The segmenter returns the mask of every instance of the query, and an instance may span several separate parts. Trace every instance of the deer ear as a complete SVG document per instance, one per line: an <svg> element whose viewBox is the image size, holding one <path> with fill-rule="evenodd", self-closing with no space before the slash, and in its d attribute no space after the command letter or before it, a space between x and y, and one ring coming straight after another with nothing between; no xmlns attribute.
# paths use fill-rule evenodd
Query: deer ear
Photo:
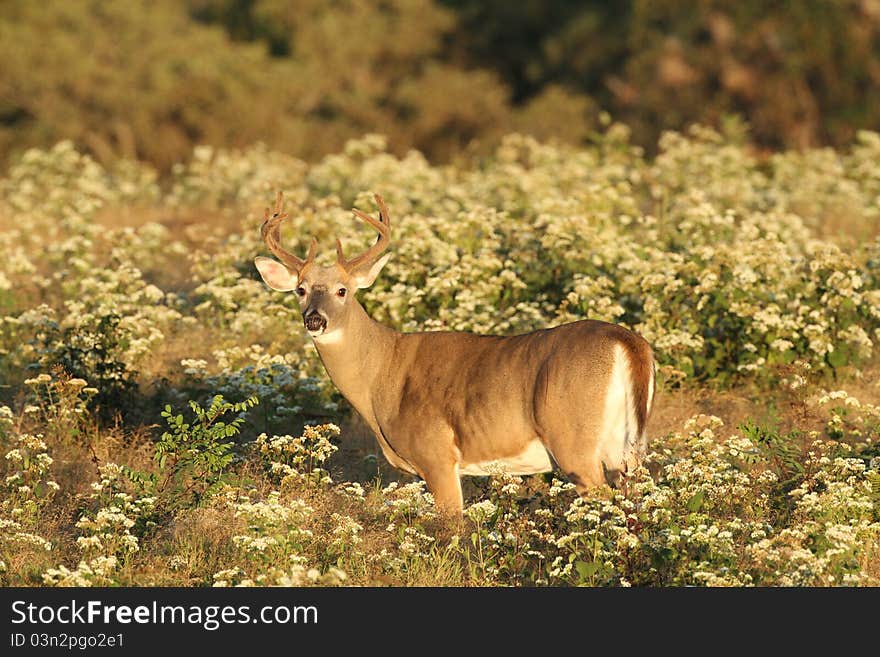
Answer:
<svg viewBox="0 0 880 657"><path fill-rule="evenodd" d="M373 284L381 270L385 266L391 255L389 252L380 258L367 270L363 272L356 272L352 277L358 289L367 288Z"/></svg>
<svg viewBox="0 0 880 657"><path fill-rule="evenodd" d="M259 272L264 282L271 288L278 291L289 291L295 289L298 285L298 278L296 274L292 273L281 263L271 258L259 256L254 259L255 265Z"/></svg>

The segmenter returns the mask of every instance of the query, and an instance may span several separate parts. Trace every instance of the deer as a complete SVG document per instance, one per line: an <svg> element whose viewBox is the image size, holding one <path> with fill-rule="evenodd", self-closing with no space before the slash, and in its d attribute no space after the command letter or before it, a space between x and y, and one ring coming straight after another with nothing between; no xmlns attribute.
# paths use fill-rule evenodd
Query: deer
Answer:
<svg viewBox="0 0 880 657"><path fill-rule="evenodd" d="M279 227L288 214L283 211L283 195L279 191L273 212L267 207L261 227L262 240L275 258L257 256L254 263L265 284L273 290L296 293L305 327L332 382L372 431L387 461L395 468L423 478L441 515L461 518L463 507L461 475L487 475L500 470L516 476L553 471L554 463L582 495L600 484L619 485L642 462L647 446L646 428L655 394L656 364L648 341L621 325L587 319L509 337L445 331L402 333L373 320L359 303L354 292L371 286L390 257L391 216L381 195L374 195L379 211L377 219L353 207L352 213L379 233L376 242L359 255L346 259L341 241L336 238L336 262L327 267L315 264L318 242L313 236L305 260L282 248Z"/></svg>

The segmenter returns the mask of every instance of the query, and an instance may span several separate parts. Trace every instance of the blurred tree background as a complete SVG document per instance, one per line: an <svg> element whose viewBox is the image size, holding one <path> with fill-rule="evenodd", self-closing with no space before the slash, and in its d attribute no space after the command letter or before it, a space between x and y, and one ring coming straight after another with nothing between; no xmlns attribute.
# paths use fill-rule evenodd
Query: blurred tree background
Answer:
<svg viewBox="0 0 880 657"><path fill-rule="evenodd" d="M369 132L384 132L397 153L414 147L441 162L469 149L488 148L502 134L516 130L541 138L577 142L589 139L602 109L631 127L634 141L650 148L662 130L699 122L718 125L737 115L747 121L754 144L767 149L847 144L859 128L880 129L880 0L801 0L794 2L695 0L197 0L61 1L0 0L0 162L31 146L45 146L68 137L103 161L127 156L149 161L162 169L187 158L194 145L243 146L258 141L308 160L338 149L348 139Z"/></svg>

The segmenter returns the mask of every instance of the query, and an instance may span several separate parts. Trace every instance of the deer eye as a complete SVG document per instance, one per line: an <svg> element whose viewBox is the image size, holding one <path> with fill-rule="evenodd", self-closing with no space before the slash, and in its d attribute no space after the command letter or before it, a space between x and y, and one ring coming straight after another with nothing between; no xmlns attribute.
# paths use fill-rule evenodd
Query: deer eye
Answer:
<svg viewBox="0 0 880 657"><path fill-rule="evenodd" d="M344 288L340 288L336 293L338 297L343 298L346 296L347 292L348 291Z"/></svg>
<svg viewBox="0 0 880 657"><path fill-rule="evenodd" d="M304 296L306 292L304 288L305 287L299 286L296 290L296 294L299 296Z"/></svg>

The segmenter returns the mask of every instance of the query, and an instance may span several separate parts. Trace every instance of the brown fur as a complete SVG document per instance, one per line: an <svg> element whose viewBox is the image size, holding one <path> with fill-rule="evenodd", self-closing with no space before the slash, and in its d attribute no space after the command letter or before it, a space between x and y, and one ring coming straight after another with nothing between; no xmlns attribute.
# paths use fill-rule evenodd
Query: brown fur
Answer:
<svg viewBox="0 0 880 657"><path fill-rule="evenodd" d="M460 483L454 474L456 465L510 457L520 452L536 437L540 439L565 473L582 489L605 482L605 469L626 470L626 463L603 464L596 456L602 426L605 393L613 364L613 345L622 343L629 354L638 419L638 435L642 436L647 419L647 392L653 360L649 346L640 338L619 326L588 320L518 336L504 337L442 332L399 334L370 320L359 306L351 309L353 320L344 328L346 339L333 344L317 344L319 354L334 383L369 425L392 466L423 476L441 506L454 513L461 511Z"/></svg>

